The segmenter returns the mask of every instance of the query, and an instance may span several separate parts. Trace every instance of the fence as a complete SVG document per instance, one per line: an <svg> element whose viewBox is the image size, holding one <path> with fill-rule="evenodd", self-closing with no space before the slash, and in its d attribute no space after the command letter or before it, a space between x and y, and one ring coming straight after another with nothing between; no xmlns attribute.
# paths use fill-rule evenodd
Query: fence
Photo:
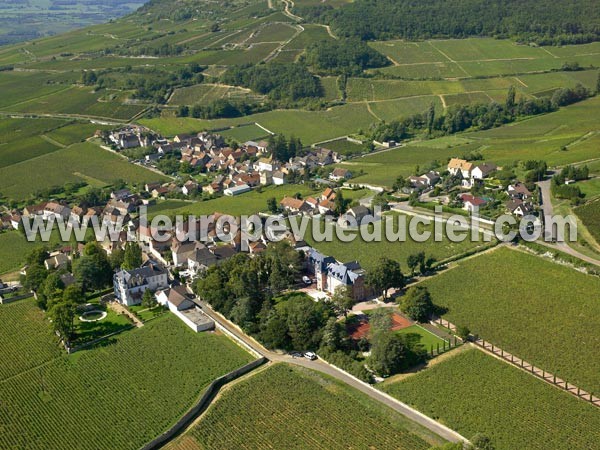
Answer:
<svg viewBox="0 0 600 450"><path fill-rule="evenodd" d="M149 443L142 447L142 450L152 450L159 449L177 436L182 432L207 409L216 395L219 391L221 387L235 379L248 373L268 361L266 358L262 357L254 361L215 380L210 384L198 402L172 427L167 431Z"/></svg>
<svg viewBox="0 0 600 450"><path fill-rule="evenodd" d="M559 378L554 374L538 367L514 355L491 343L474 336L470 340L481 349L506 362L525 371L538 378L575 396L580 399L590 403L596 407L600 407L600 398L593 395L593 393L585 391L575 385L570 383L566 380ZM445 320L440 318L433 321L433 322L451 330L456 332L456 326Z"/></svg>

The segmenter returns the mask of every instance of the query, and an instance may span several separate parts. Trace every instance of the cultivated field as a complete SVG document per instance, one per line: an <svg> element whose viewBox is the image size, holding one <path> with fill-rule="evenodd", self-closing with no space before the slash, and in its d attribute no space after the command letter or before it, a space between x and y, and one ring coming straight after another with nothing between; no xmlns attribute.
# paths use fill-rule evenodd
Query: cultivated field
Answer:
<svg viewBox="0 0 600 450"><path fill-rule="evenodd" d="M395 65L378 70L382 72L406 78L466 78L486 76L513 75L560 69L565 62L578 62L582 67L597 66L600 59L600 46L595 43L583 46L545 47L533 47L517 44L509 40L500 40L489 38L470 38L466 39L432 40L420 42L390 41L372 42L372 47L387 56Z"/></svg>
<svg viewBox="0 0 600 450"><path fill-rule="evenodd" d="M68 182L79 182L84 181L93 186L101 187L107 185L119 179L132 183L142 183L166 180L166 178L141 167L132 164L120 156L103 149L92 143L82 143L58 150L51 153L7 167L0 168L0 192L7 197L17 200L24 200L31 194L39 190L55 186L61 186Z"/></svg>
<svg viewBox="0 0 600 450"><path fill-rule="evenodd" d="M197 424L183 436L168 446L169 450L194 448L245 449L281 448L292 449L394 448L399 449L426 449L440 440L386 407L374 402L363 394L322 374L298 367L278 364L269 367L227 388Z"/></svg>
<svg viewBox="0 0 600 450"><path fill-rule="evenodd" d="M600 305L593 293L600 289L600 279L522 252L505 248L501 248L490 253L459 263L458 267L438 275L422 283L430 290L434 303L448 310L444 317L454 324L468 326L473 333L513 354L586 390L600 392L600 381L597 375L600 368L600 361L597 356L597 349L600 344Z"/></svg>
<svg viewBox="0 0 600 450"><path fill-rule="evenodd" d="M204 104L212 102L219 99L254 100L259 100L263 96L256 95L249 90L233 86L207 83L178 89L174 92L169 101L171 105L187 105Z"/></svg>
<svg viewBox="0 0 600 450"><path fill-rule="evenodd" d="M463 347L462 350L454 350L433 366L413 375L403 377L401 381L387 380L382 387L384 391L416 408L425 414L436 419L469 438L478 432L490 437L496 450L530 449L585 450L596 448L600 437L600 416L596 408L590 405L476 349Z"/></svg>
<svg viewBox="0 0 600 450"><path fill-rule="evenodd" d="M52 233L50 242L46 243L38 241L34 242L30 242L24 237L22 233L16 230L0 232L0 274L14 271L21 268L24 264L27 256L35 247L46 246L53 249L60 241L60 237L58 233Z"/></svg>
<svg viewBox="0 0 600 450"><path fill-rule="evenodd" d="M0 396L2 400L3 432L0 436L0 447L37 449L58 448L96 449L107 448L138 448L165 430L186 411L213 379L248 362L250 356L225 337L210 333L195 334L172 315L166 315L149 323L142 328L126 332L98 347L67 356L59 349L48 324L31 299L0 307L2 350L2 359L11 363L0 368ZM85 410L74 416L72 412Z"/></svg>

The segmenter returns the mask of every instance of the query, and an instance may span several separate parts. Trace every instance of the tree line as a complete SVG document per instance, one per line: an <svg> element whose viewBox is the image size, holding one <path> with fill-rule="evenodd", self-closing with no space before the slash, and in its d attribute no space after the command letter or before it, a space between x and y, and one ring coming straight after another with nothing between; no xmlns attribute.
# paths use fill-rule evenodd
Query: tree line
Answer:
<svg viewBox="0 0 600 450"><path fill-rule="evenodd" d="M526 43L535 42L541 45L554 45L573 44L600 40L600 10L594 0L582 0L566 2L557 2L550 0L433 0L418 2L407 0L357 0L340 8L322 4L295 8L297 13L309 21L329 24L337 35L365 40L382 40L396 38L413 39L446 38L463 38L473 36L491 36L499 38L513 38Z"/></svg>

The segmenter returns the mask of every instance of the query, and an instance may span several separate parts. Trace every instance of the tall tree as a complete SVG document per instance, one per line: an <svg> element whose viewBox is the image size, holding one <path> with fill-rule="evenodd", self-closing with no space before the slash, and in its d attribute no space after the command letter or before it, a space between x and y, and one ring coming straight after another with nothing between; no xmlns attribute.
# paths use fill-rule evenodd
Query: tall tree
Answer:
<svg viewBox="0 0 600 450"><path fill-rule="evenodd" d="M386 301L389 289L394 288L400 289L403 288L405 283L404 276L401 271L399 263L386 257L382 257L371 270L367 273L367 284L377 292L381 292L384 300Z"/></svg>
<svg viewBox="0 0 600 450"><path fill-rule="evenodd" d="M125 248L122 268L126 270L136 269L142 265L142 251L140 246L136 243L132 242L128 242Z"/></svg>
<svg viewBox="0 0 600 450"><path fill-rule="evenodd" d="M429 292L425 286L412 286L399 301L401 310L412 319L421 322L426 322L431 316L434 310L434 306Z"/></svg>
<svg viewBox="0 0 600 450"><path fill-rule="evenodd" d="M511 115L513 112L515 107L516 101L516 91L514 85L511 85L508 90L508 91L505 104L506 109Z"/></svg>
<svg viewBox="0 0 600 450"><path fill-rule="evenodd" d="M331 301L334 307L338 313L342 314L347 318L348 311L353 307L356 302L352 296L351 287L343 286L339 285L341 286L336 287L332 296Z"/></svg>
<svg viewBox="0 0 600 450"><path fill-rule="evenodd" d="M429 135L430 134L432 133L435 120L435 103L431 102L427 111L426 116L426 122L428 130Z"/></svg>
<svg viewBox="0 0 600 450"><path fill-rule="evenodd" d="M369 367L381 376L389 376L399 372L406 364L406 359L408 351L401 337L394 333L389 331L376 333L372 339L371 354L369 358Z"/></svg>
<svg viewBox="0 0 600 450"><path fill-rule="evenodd" d="M52 323L54 330L58 332L68 343L73 336L75 312L76 311L75 304L63 301L57 303L48 311L48 315Z"/></svg>

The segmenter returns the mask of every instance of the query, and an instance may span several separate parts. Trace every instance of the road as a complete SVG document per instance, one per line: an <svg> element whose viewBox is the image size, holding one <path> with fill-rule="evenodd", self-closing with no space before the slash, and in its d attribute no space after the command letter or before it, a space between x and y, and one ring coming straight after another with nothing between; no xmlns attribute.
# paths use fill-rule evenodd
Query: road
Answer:
<svg viewBox="0 0 600 450"><path fill-rule="evenodd" d="M559 242L553 243L556 239L556 230L552 228L548 230L544 227L544 232L543 239L537 242L551 249L555 249L594 265L600 266L600 261L598 260L583 254L569 246L566 242ZM545 219L554 215L554 210L551 199L551 178L537 183L540 188L541 194L541 203Z"/></svg>
<svg viewBox="0 0 600 450"><path fill-rule="evenodd" d="M416 410L363 382L351 376L345 372L318 359L313 361L303 358L294 358L288 355L272 352L265 348L253 338L245 334L242 330L215 311L205 302L196 300L206 314L222 327L257 353L273 362L282 362L296 365L321 372L333 377L362 392L377 401L387 406L450 442L468 441L464 437Z"/></svg>

